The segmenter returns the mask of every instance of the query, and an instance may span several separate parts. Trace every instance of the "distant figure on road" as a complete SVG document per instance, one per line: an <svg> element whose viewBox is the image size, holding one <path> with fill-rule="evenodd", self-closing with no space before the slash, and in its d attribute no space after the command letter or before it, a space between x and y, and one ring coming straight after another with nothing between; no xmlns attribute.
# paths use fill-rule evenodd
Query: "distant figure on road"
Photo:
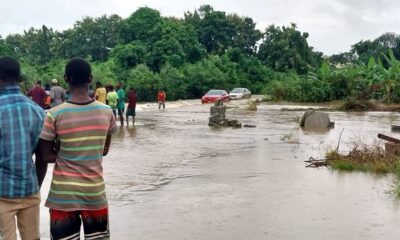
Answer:
<svg viewBox="0 0 400 240"><path fill-rule="evenodd" d="M30 90L27 94L27 96L31 97L34 102L44 109L45 107L45 102L47 95L45 91L42 87L41 84L42 84L41 81L37 81L36 86Z"/></svg>
<svg viewBox="0 0 400 240"><path fill-rule="evenodd" d="M160 110L162 105L164 110L165 108L166 93L162 90L159 90L157 97L158 103L159 103L159 107L158 107Z"/></svg>
<svg viewBox="0 0 400 240"><path fill-rule="evenodd" d="M56 79L52 79L52 86L50 91L51 101L51 107L55 107L61 104L67 99L65 91L61 86L58 85L58 80Z"/></svg>
<svg viewBox="0 0 400 240"><path fill-rule="evenodd" d="M118 100L117 108L119 117L120 118L121 126L125 125L124 124L124 118L125 104L125 93L123 89L122 88L122 83L118 83L116 87L117 88Z"/></svg>
<svg viewBox="0 0 400 240"><path fill-rule="evenodd" d="M133 120L133 127L135 123L136 109L137 97L135 89L131 88L128 94L128 106L126 114L126 118L127 126L129 126L129 116L132 116Z"/></svg>
<svg viewBox="0 0 400 240"><path fill-rule="evenodd" d="M100 82L96 82L96 86L95 97L96 100L104 104L106 104L106 100L107 92L105 88L104 88Z"/></svg>

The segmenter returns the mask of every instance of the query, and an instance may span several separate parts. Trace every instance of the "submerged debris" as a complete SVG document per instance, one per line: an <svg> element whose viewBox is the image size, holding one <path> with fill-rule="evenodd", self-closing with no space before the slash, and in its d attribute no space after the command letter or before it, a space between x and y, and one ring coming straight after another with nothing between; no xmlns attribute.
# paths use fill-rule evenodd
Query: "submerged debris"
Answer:
<svg viewBox="0 0 400 240"><path fill-rule="evenodd" d="M325 159L321 160L317 160L312 157L310 157L308 161L304 161L309 164L305 166L308 168L311 167L316 168L324 166L326 166L324 167L328 166L327 160Z"/></svg>

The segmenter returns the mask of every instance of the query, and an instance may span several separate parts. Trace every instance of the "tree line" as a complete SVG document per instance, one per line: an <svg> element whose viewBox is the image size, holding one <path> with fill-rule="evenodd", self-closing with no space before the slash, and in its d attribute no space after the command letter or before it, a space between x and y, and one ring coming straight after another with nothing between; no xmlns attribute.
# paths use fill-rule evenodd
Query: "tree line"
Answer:
<svg viewBox="0 0 400 240"><path fill-rule="evenodd" d="M139 100L153 100L157 89L163 89L168 92L169 99L179 99L198 98L211 88L222 88L228 90L235 87L246 87L255 93L265 93L278 100L305 101L326 101L354 96L375 86L376 92L372 91L370 96L393 101L400 99L396 94L398 75L393 74L397 59L400 55L400 40L399 35L388 33L373 41L361 41L353 46L352 51L327 57L315 50L308 43L309 33L299 31L294 23L288 26L271 25L263 31L258 30L252 18L215 10L211 5L204 5L193 11L187 11L183 18L167 17L161 16L159 11L146 7L140 8L127 18L122 18L117 15L103 16L96 18L86 17L76 22L72 28L62 31L56 31L44 25L40 28L31 28L20 34L11 34L0 39L0 56L9 56L17 58L23 67L24 87L29 88L35 80L49 81L53 78L61 79L66 61L72 57L81 56L92 62L94 79L105 84L122 82L126 88L133 87L138 91ZM389 90L389 77L392 84Z"/></svg>

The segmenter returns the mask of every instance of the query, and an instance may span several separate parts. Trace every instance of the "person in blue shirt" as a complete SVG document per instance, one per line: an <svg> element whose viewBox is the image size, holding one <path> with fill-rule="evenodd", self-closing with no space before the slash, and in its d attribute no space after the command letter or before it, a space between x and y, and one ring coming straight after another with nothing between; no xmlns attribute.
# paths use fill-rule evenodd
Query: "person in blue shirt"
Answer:
<svg viewBox="0 0 400 240"><path fill-rule="evenodd" d="M1 118L0 123L0 239L16 239L16 219L22 240L26 240L39 239L39 210L40 196L39 189L47 169L47 164L40 160L40 157L36 157L36 163L34 163L32 156L35 151L43 125L45 114L42 108L22 94L17 84L20 79L20 64L15 60L4 56L0 61L0 114Z"/></svg>

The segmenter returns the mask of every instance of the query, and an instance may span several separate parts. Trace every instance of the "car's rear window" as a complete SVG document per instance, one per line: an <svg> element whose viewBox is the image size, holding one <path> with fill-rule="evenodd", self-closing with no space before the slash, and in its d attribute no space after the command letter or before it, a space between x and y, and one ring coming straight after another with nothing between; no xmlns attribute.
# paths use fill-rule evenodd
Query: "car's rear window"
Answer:
<svg viewBox="0 0 400 240"><path fill-rule="evenodd" d="M232 90L231 93L243 93L244 91L244 89L242 88L236 88Z"/></svg>
<svg viewBox="0 0 400 240"><path fill-rule="evenodd" d="M222 90L212 90L208 91L206 95L223 95L224 91Z"/></svg>

